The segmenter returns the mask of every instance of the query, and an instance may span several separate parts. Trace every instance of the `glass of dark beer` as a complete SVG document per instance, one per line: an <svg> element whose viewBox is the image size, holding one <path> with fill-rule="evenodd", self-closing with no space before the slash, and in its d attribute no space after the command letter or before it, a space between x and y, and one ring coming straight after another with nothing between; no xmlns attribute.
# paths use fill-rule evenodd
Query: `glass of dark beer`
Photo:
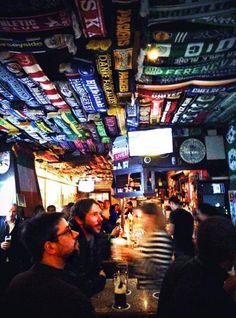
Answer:
<svg viewBox="0 0 236 318"><path fill-rule="evenodd" d="M127 308L126 297L127 287L127 283L125 279L123 278L126 276L122 275L119 271L114 274L114 307L117 309L123 309Z"/></svg>

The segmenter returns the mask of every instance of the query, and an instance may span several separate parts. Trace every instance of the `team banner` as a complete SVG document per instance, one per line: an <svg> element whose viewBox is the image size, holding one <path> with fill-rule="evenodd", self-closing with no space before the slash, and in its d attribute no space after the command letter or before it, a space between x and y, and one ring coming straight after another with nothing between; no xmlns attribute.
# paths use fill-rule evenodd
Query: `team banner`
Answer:
<svg viewBox="0 0 236 318"><path fill-rule="evenodd" d="M181 67L182 66L174 67L168 67L148 66L144 66L143 71L144 75L164 76L168 77L177 76L197 77L203 75L207 75L210 77L219 76L223 76L232 74L235 70L236 66L236 58L230 58L228 59L220 60L212 62L204 63L193 65Z"/></svg>
<svg viewBox="0 0 236 318"><path fill-rule="evenodd" d="M73 132L77 135L79 139L84 140L86 139L86 135L84 131L77 121L76 120L70 111L66 110L68 111L62 111L61 113L61 117L70 127Z"/></svg>
<svg viewBox="0 0 236 318"><path fill-rule="evenodd" d="M205 24L210 24L219 26L223 26L234 27L236 23L236 16L235 14L233 15L215 16L211 16L203 17L195 19L194 18L190 20L193 22Z"/></svg>
<svg viewBox="0 0 236 318"><path fill-rule="evenodd" d="M33 53L40 53L47 52L53 50L59 49L68 48L69 53L76 54L77 48L74 42L74 38L72 34L53 34L55 35L44 37L36 37L17 39L0 37L0 50L5 51L16 53L24 52Z"/></svg>
<svg viewBox="0 0 236 318"><path fill-rule="evenodd" d="M8 85L8 84L2 81L1 83L0 81L0 93L6 100L11 101L15 101L21 99L17 96L16 96L13 94L12 93L9 86Z"/></svg>
<svg viewBox="0 0 236 318"><path fill-rule="evenodd" d="M109 143L110 141L110 139L107 134L105 128L104 124L102 120L97 120L99 121L95 121L95 124L102 143Z"/></svg>
<svg viewBox="0 0 236 318"><path fill-rule="evenodd" d="M48 98L49 100L55 107L65 109L69 109L69 107L59 94L55 86L49 79L45 74L37 62L33 55L27 54L16 54L15 57L24 70L28 75L31 78L40 85L42 89Z"/></svg>
<svg viewBox="0 0 236 318"><path fill-rule="evenodd" d="M144 62L145 65L166 66L179 66L195 64L202 63L211 62L222 59L232 58L236 58L236 51L228 51L230 52L220 53L210 54L191 57L179 57L175 58L163 57L159 57L157 61L155 62L151 62L146 59Z"/></svg>
<svg viewBox="0 0 236 318"><path fill-rule="evenodd" d="M36 32L47 31L64 28L71 27L72 24L71 17L69 10L61 10L53 12L39 15L32 16L8 17L0 17L0 31L8 33L17 33Z"/></svg>
<svg viewBox="0 0 236 318"><path fill-rule="evenodd" d="M116 35L113 39L113 50L114 68L115 86L118 96L125 96L133 91L133 86L132 79L134 75L132 71L133 46L135 25L137 16L133 13L138 9L138 1L121 1L113 0L112 3L113 12L112 14L114 17L115 23L113 32L111 33Z"/></svg>
<svg viewBox="0 0 236 318"><path fill-rule="evenodd" d="M92 103L90 96L85 88L81 79L80 75L77 70L73 68L71 64L65 64L65 63L60 65L60 72L63 72L72 87L77 94L80 100L82 106L85 112L89 114L90 113L94 113L97 111Z"/></svg>
<svg viewBox="0 0 236 318"><path fill-rule="evenodd" d="M124 108L120 107L114 107L116 108L112 108L108 109L108 115L112 116L113 114L116 117L117 121L117 122L119 129L121 135L125 135L127 133L126 124L126 113Z"/></svg>
<svg viewBox="0 0 236 318"><path fill-rule="evenodd" d="M8 57L10 58L2 60L2 62L8 70L8 71L12 73L12 75L16 77L23 85L27 87L27 88L35 99L36 99L39 104L45 105L50 104L50 102L46 95L38 84L33 80L29 77L27 75L21 66L17 62L14 58Z"/></svg>
<svg viewBox="0 0 236 318"><path fill-rule="evenodd" d="M94 139L92 140L99 141L100 141L100 138L96 128L96 125L92 122L84 124L81 125L84 130L85 131L89 133L89 135Z"/></svg>
<svg viewBox="0 0 236 318"><path fill-rule="evenodd" d="M202 29L202 26L196 23L183 23L180 30L175 30L176 26L171 24L162 28L162 25L154 26L148 30L148 36L149 42L166 43L164 42L179 43L206 41L206 40L210 41L214 41L218 39L222 39L230 37L234 35L236 31L231 28L219 28L221 27L214 28L210 28Z"/></svg>
<svg viewBox="0 0 236 318"><path fill-rule="evenodd" d="M73 88L78 94L80 98L83 107L87 112L87 108L91 112L106 112L107 108L106 104L105 97L101 88L95 68L92 61L81 59L76 59L74 62L69 64L70 65L65 66L63 70L70 82Z"/></svg>
<svg viewBox="0 0 236 318"><path fill-rule="evenodd" d="M167 98L164 104L163 109L162 115L161 118L161 123L167 123L167 124L171 123L171 120L174 113L176 111L179 100L179 97L174 97L176 98Z"/></svg>
<svg viewBox="0 0 236 318"><path fill-rule="evenodd" d="M107 52L103 53L98 53L96 56L96 63L98 72L101 78L102 85L108 105L111 106L116 106L118 102L117 99L114 89L114 85L112 71L112 66L111 55Z"/></svg>
<svg viewBox="0 0 236 318"><path fill-rule="evenodd" d="M103 37L107 35L106 27L105 26L103 12L102 4L101 0L90 0L86 1L82 0L74 0L74 3L75 2L83 29L84 36L88 38L101 36Z"/></svg>
<svg viewBox="0 0 236 318"><path fill-rule="evenodd" d="M9 72L5 66L0 63L0 80L1 80L7 84L10 88L12 93L17 96L17 98L22 100L26 102L29 106L36 107L40 106L40 105L30 93L24 85L18 81L16 77L10 72Z"/></svg>
<svg viewBox="0 0 236 318"><path fill-rule="evenodd" d="M53 119L55 123L63 132L67 137L67 140L70 141L74 141L78 139L78 136L74 133L70 127L61 117L62 116L57 115L53 117Z"/></svg>
<svg viewBox="0 0 236 318"><path fill-rule="evenodd" d="M107 116L103 118L103 121L107 132L110 137L117 137L119 134L119 130L117 124L116 117L114 116Z"/></svg>
<svg viewBox="0 0 236 318"><path fill-rule="evenodd" d="M87 116L83 109L79 100L76 96L72 88L69 83L62 81L56 81L55 84L59 91L61 95L67 103L72 109L73 112L80 123L88 122L87 121Z"/></svg>
<svg viewBox="0 0 236 318"><path fill-rule="evenodd" d="M164 5L160 4L155 1L152 1L148 4L150 5L149 10L148 24L149 26L156 23L173 21L190 19L195 18L193 19L200 18L205 16L218 15L222 15L234 12L236 12L235 4L235 0L222 0L208 1L200 0L195 2L189 1L181 2L181 4L176 5L176 1L174 4Z"/></svg>
<svg viewBox="0 0 236 318"><path fill-rule="evenodd" d="M236 78L232 78L234 79L218 80L209 81L197 80L193 80L181 83L172 84L164 85L151 85L141 84L137 84L137 90L143 89L149 91L166 91L178 89L183 88L181 89L186 89L187 86L194 85L201 87L207 87L212 88L210 87L227 86L234 85L236 82Z"/></svg>
<svg viewBox="0 0 236 318"><path fill-rule="evenodd" d="M126 120L128 131L135 130L139 127L139 102L137 98L133 98L135 97L133 96L132 95L131 102L126 104Z"/></svg>
<svg viewBox="0 0 236 318"><path fill-rule="evenodd" d="M183 43L179 44L165 43L152 43L150 47L158 49L158 57L170 57L174 58L181 57L197 57L203 55L215 54L220 53L225 53L231 51L236 51L236 36L232 36L223 39L219 39L212 41L208 40L196 42Z"/></svg>

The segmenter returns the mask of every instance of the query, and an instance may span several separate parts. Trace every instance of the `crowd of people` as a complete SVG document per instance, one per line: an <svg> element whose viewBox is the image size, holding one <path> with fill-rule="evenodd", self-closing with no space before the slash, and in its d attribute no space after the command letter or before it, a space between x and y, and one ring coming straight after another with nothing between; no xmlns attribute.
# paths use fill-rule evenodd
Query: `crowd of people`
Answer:
<svg viewBox="0 0 236 318"><path fill-rule="evenodd" d="M123 221L138 217L143 229L143 237L138 247L122 246L121 251L121 258L133 268L140 289L160 289L157 318L206 316L222 317L236 309L236 279L231 270L236 266L236 229L229 219L219 214L216 208L207 204L199 204L195 217L181 206L181 202L175 195L169 198L168 227L166 214L161 207L155 203L146 203L134 208L132 201L128 201L123 212L118 204L111 205L109 200L99 202L93 199L82 199L63 207L62 212L56 212L55 206L49 205L45 210L42 205L35 207L31 218L25 220L17 212L17 205L13 204L7 217L0 219L0 272L1 308L6 309L9 316L13 316L12 298L19 314L25 317L59 317L64 313L70 314L80 312L80 317L95 317L95 311L91 304L90 298L104 289L106 284L106 272L104 268L104 261L112 258L111 238L124 236L122 225ZM194 225L197 219L197 230ZM56 305L59 299L60 306Z"/></svg>

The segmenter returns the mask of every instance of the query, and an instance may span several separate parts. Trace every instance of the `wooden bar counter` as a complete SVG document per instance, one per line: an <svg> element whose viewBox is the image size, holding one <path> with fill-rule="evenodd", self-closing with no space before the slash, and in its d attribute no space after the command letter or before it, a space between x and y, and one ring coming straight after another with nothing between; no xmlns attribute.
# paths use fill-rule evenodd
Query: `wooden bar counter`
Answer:
<svg viewBox="0 0 236 318"><path fill-rule="evenodd" d="M126 296L127 302L130 306L130 309L123 310L113 309L112 306L114 302L114 288L112 279L107 279L105 289L91 298L92 303L99 318L127 317L131 318L138 317L156 317L157 305L158 300L153 297L154 290L143 290L137 289L137 279L131 277L128 287L130 291L131 289L131 294Z"/></svg>

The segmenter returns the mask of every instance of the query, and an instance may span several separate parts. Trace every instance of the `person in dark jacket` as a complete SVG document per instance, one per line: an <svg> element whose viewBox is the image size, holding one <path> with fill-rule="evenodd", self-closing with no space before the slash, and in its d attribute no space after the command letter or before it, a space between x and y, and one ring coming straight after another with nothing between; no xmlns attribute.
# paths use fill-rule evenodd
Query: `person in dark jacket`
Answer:
<svg viewBox="0 0 236 318"><path fill-rule="evenodd" d="M200 224L197 237L197 254L194 258L180 257L171 265L164 279L161 289L158 303L157 318L173 318L177 317L186 318L212 317L216 318L231 317L236 311L236 303L233 301L232 292L236 290L235 278L232 286L232 280L228 273L236 263L236 230L231 221L223 217L217 216L212 216Z"/></svg>
<svg viewBox="0 0 236 318"><path fill-rule="evenodd" d="M23 230L23 239L25 244L32 256L34 263L33 267L23 273L19 274L13 279L8 288L4 297L2 306L5 316L10 317L15 317L16 313L21 317L29 318L30 317L38 318L45 317L55 318L64 317L81 317L79 318L95 317L93 308L86 296L82 294L78 287L74 285L74 275L64 270L65 264L68 257L78 249L78 243L76 239L79 234L70 228L62 213L54 213L46 214L46 213L35 217L28 221Z"/></svg>
<svg viewBox="0 0 236 318"><path fill-rule="evenodd" d="M106 281L106 275L103 269L102 262L104 258L105 249L110 247L109 246L108 236L101 233L102 219L102 212L99 203L93 199L81 199L74 204L72 208L72 214L73 218L70 222L71 228L79 232L78 240L80 248L80 251L68 259L67 268L74 272L77 277L77 282L83 292L90 297L94 294L104 289Z"/></svg>
<svg viewBox="0 0 236 318"><path fill-rule="evenodd" d="M18 208L17 204L12 204L7 216L0 219L0 293L2 293L8 285L12 278L17 274L29 268L31 264L29 255L25 249L21 241L20 231L23 223L23 221L18 214Z"/></svg>

